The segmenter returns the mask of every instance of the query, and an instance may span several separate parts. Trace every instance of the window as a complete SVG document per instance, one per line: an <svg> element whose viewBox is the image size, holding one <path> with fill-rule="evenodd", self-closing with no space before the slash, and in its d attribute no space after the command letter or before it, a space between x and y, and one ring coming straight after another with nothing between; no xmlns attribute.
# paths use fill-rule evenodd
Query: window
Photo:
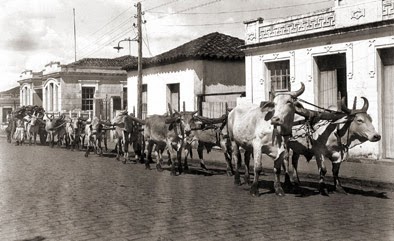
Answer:
<svg viewBox="0 0 394 241"><path fill-rule="evenodd" d="M290 65L288 60L284 61L272 62L266 64L267 66L269 77L271 81L271 92L282 91L290 91Z"/></svg>
<svg viewBox="0 0 394 241"><path fill-rule="evenodd" d="M94 97L94 93L95 89L94 87L82 87L82 110L86 111L87 110L93 110Z"/></svg>

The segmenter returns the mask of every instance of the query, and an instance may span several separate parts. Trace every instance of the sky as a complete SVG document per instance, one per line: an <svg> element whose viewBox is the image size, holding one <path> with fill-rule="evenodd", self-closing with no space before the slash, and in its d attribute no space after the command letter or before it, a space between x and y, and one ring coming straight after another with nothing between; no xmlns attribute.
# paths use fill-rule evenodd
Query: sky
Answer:
<svg viewBox="0 0 394 241"><path fill-rule="evenodd" d="M77 60L84 58L113 58L131 54L137 56L137 42L121 42L119 46L124 47L119 52L113 48L122 39L135 37L137 30L133 26L136 21L136 0L1 0L0 14L0 91L6 90L18 85L19 75L25 70L41 71L45 65L52 61L58 61L62 64L73 63L75 58L73 9L75 9L76 43ZM209 33L218 32L243 39L245 35L245 26L243 22L261 17L266 21L275 21L280 18L316 11L334 6L334 0L185 0L141 0L144 23L142 27L143 43L143 57L149 57L154 56Z"/></svg>

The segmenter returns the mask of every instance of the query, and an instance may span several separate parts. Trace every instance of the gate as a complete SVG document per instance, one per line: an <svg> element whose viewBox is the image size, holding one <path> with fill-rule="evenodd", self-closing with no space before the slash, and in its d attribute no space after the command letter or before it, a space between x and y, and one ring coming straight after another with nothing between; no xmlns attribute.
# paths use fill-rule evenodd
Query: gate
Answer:
<svg viewBox="0 0 394 241"><path fill-rule="evenodd" d="M242 92L229 92L219 93L201 94L197 95L197 101L198 115L203 116L211 118L216 118L221 116L226 113L226 102L229 109L230 108L234 108L236 105L236 98L245 96L245 91L240 91ZM216 97L214 96L219 97L216 99L222 99L220 100L209 100L210 97Z"/></svg>

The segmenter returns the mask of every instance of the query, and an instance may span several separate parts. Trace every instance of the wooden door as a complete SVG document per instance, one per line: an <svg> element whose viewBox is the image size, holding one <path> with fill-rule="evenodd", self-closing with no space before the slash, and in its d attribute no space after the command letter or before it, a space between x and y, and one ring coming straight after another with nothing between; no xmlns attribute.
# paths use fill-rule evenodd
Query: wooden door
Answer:
<svg viewBox="0 0 394 241"><path fill-rule="evenodd" d="M180 111L180 104L179 106L180 97L179 84L168 84L167 87L167 103L171 104L172 109L174 109L178 111Z"/></svg>
<svg viewBox="0 0 394 241"><path fill-rule="evenodd" d="M334 106L336 110L337 104L337 94L338 90L337 81L337 71L335 68L334 70L320 71L319 82L318 100L319 102L318 104L320 107L327 108Z"/></svg>
<svg viewBox="0 0 394 241"><path fill-rule="evenodd" d="M383 94L382 101L383 133L382 138L383 136L383 154L385 158L394 158L394 100L393 96L394 90L394 82L392 78L394 75L394 65L384 66L383 77L383 86L382 90Z"/></svg>

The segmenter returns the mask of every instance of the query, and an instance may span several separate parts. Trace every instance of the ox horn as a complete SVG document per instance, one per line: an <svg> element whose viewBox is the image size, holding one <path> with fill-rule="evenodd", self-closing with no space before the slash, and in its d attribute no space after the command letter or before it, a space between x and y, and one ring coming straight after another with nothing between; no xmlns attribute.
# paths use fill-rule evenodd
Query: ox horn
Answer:
<svg viewBox="0 0 394 241"><path fill-rule="evenodd" d="M363 99L364 103L363 107L362 107L361 111L366 112L368 110L369 106L369 102L367 98L363 97L360 97Z"/></svg>
<svg viewBox="0 0 394 241"><path fill-rule="evenodd" d="M353 108L352 109L353 111L356 110L357 102L357 96L355 96L353 104Z"/></svg>
<svg viewBox="0 0 394 241"><path fill-rule="evenodd" d="M305 90L305 86L303 82L301 82L301 87L300 89L296 91L292 91L290 94L295 98L301 95Z"/></svg>
<svg viewBox="0 0 394 241"><path fill-rule="evenodd" d="M351 112L351 111L352 110L348 109L346 101L346 97L342 97L341 102L341 107L342 111L348 114L352 113Z"/></svg>

